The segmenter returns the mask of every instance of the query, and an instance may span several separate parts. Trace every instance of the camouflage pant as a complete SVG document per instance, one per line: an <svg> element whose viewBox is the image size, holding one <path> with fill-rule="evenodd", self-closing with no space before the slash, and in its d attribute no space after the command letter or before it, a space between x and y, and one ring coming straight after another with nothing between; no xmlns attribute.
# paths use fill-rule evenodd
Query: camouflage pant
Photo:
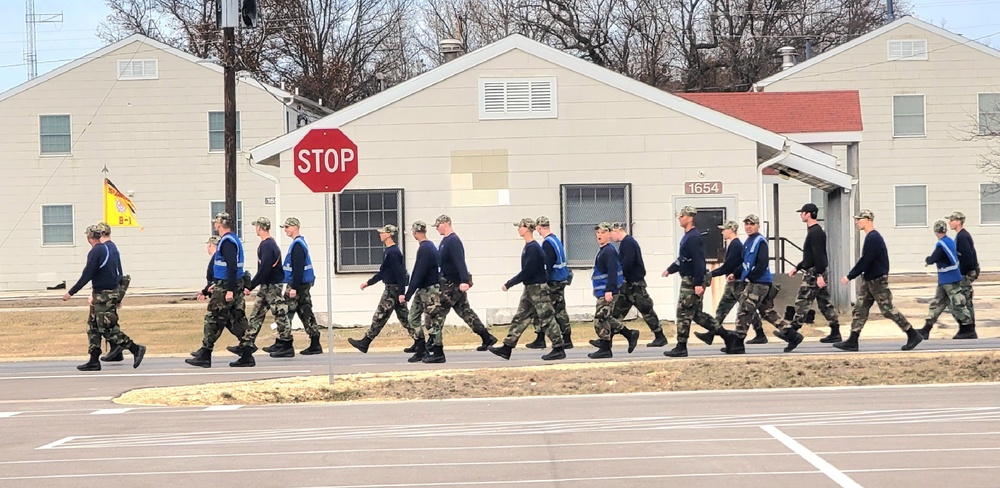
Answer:
<svg viewBox="0 0 1000 488"><path fill-rule="evenodd" d="M253 346L263 324L266 314L270 310L274 318L279 330L290 329L288 312L289 308L282 294L282 284L263 284L258 287L257 297L249 318L249 326L242 338L240 346Z"/></svg>
<svg viewBox="0 0 1000 488"><path fill-rule="evenodd" d="M132 345L131 339L120 330L117 306L119 300L118 289L114 290L98 291L93 292L87 323L88 327L87 333L90 353L101 352L101 337L105 338L109 344L117 344L127 348Z"/></svg>
<svg viewBox="0 0 1000 488"><path fill-rule="evenodd" d="M423 338L423 332L419 324L412 325L409 318L410 314L406 302L399 302L399 286L395 284L386 285L375 312L372 318L372 322L370 327L366 334L369 339L373 339L377 337L394 311L397 317L400 322L407 330L413 339Z"/></svg>
<svg viewBox="0 0 1000 488"><path fill-rule="evenodd" d="M820 288L817 284L817 280L818 274L812 271L806 271L799 289L795 304L795 312L794 317L789 326L797 328L801 326L809 310L814 298L820 311L831 326L839 326L839 319L836 309L832 303L832 299L828 287ZM824 273L824 279L828 278Z"/></svg>
<svg viewBox="0 0 1000 488"><path fill-rule="evenodd" d="M476 334L480 335L489 334L488 329L472 309L469 303L467 293L461 291L458 283L442 278L440 282L440 299L442 310L442 318L447 316L448 311L454 310L462 319Z"/></svg>
<svg viewBox="0 0 1000 488"><path fill-rule="evenodd" d="M296 297L293 298L289 296L290 286L285 290L284 300L288 307L289 320L286 328L282 330L279 323L279 339L286 341L292 341L291 318L297 313L309 337L319 337L323 330L317 323L313 310L313 306L311 296L311 289L314 283L303 283L296 289Z"/></svg>
<svg viewBox="0 0 1000 488"><path fill-rule="evenodd" d="M893 304L892 299L892 294L888 287L888 278L884 276L870 281L862 280L858 298L853 311L853 318L851 326L851 332L861 332L868 319L871 306L877 303L884 317L892 320L904 331L910 330L911 325Z"/></svg>
<svg viewBox="0 0 1000 488"><path fill-rule="evenodd" d="M248 329L247 319L245 313L245 302L242 290L233 293L232 301L226 302L225 297L227 292L225 280L216 280L208 304L203 326L204 334L202 347L210 351L214 349L214 345L224 329L229 329L237 338L242 338Z"/></svg>
<svg viewBox="0 0 1000 488"><path fill-rule="evenodd" d="M518 309L513 318L507 336L504 340L504 346L515 347L521 335L527 327L537 321L541 323L543 329L551 341L554 348L563 346L562 333L555 319L555 313L549 295L548 284L531 284L525 286L520 298Z"/></svg>
<svg viewBox="0 0 1000 488"><path fill-rule="evenodd" d="M967 296L961 281L955 283L938 285L936 289L936 293L929 306L929 312L925 322L926 325L933 325L945 309L949 309L959 326L964 326L971 325L973 321L968 305Z"/></svg>
<svg viewBox="0 0 1000 488"><path fill-rule="evenodd" d="M618 320L623 319L634 305L652 332L659 333L662 331L659 319L653 308L653 301L648 292L646 282L643 280L635 282L624 282L621 287L613 305L612 315Z"/></svg>
<svg viewBox="0 0 1000 488"><path fill-rule="evenodd" d="M689 336L692 321L700 325L709 330L714 330L719 326L713 317L702 310L703 296L695 293L695 285L691 277L683 276L681 282L676 315L677 343L686 343Z"/></svg>
<svg viewBox="0 0 1000 488"><path fill-rule="evenodd" d="M739 336L745 337L748 330L755 320L759 321L766 320L776 327L780 325L780 318L774 310L774 299L779 289L776 285L765 283L746 283L739 299L739 308L737 314L737 320L736 331Z"/></svg>
<svg viewBox="0 0 1000 488"><path fill-rule="evenodd" d="M444 317L441 301L439 284L417 289L413 296L413 302L409 309L408 321L411 327L417 330L418 338L423 337L424 332L420 330L421 321L427 336L426 343L427 347L436 346L443 346L442 335L442 329Z"/></svg>
<svg viewBox="0 0 1000 488"><path fill-rule="evenodd" d="M738 304L740 295L741 295L746 283L738 281L731 281L726 284L721 298L717 307L715 319L717 325L721 327L732 308ZM752 326L755 331L761 331L762 327L759 315L754 313Z"/></svg>
<svg viewBox="0 0 1000 488"><path fill-rule="evenodd" d="M610 341L613 334L619 334L624 328L620 321L614 318L612 312L614 299L619 295L615 295L610 303L602 297L597 298L596 309L593 322L595 330L599 340Z"/></svg>
<svg viewBox="0 0 1000 488"><path fill-rule="evenodd" d="M547 284L549 297L554 311L556 323L558 324L560 330L563 335L570 333L571 326L566 307L565 294L566 282L548 282ZM535 320L534 329L536 333L541 333L541 321Z"/></svg>
<svg viewBox="0 0 1000 488"><path fill-rule="evenodd" d="M973 326L975 324L974 295L973 284L978 278L980 272L978 268L975 270L971 271L965 275L961 283L962 289L966 299L966 303Z"/></svg>
<svg viewBox="0 0 1000 488"><path fill-rule="evenodd" d="M973 284L978 278L979 274L979 270L973 270L965 275L959 284L965 301L965 305L969 315L970 324L975 324L975 313L973 301L974 295ZM933 325L938 319L950 302L946 297L940 299L938 293L930 303L929 312L924 325Z"/></svg>

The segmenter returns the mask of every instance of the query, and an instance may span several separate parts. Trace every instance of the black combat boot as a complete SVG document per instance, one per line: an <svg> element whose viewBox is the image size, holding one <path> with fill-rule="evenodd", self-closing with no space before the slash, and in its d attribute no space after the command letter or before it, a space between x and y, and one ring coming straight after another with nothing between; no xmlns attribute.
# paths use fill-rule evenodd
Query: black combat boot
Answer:
<svg viewBox="0 0 1000 488"><path fill-rule="evenodd" d="M211 368L211 359L212 351L203 347L196 351L192 358L185 359L186 363L191 365L206 368Z"/></svg>
<svg viewBox="0 0 1000 488"><path fill-rule="evenodd" d="M369 346L373 340L366 335L359 340L348 338L348 343L363 353L367 353Z"/></svg>
<svg viewBox="0 0 1000 488"><path fill-rule="evenodd" d="M232 367L255 367L255 361L252 355L253 351L250 346L245 346L241 348L240 357L236 361L228 363Z"/></svg>
<svg viewBox="0 0 1000 488"><path fill-rule="evenodd" d="M721 335L720 331L722 327L717 328L719 329L714 329L703 332L694 332L693 334L694 336L708 345L712 344L716 335Z"/></svg>
<svg viewBox="0 0 1000 488"><path fill-rule="evenodd" d="M599 343L597 351L588 354L589 358L593 359L612 358L611 342L610 340L606 341L601 340L596 342Z"/></svg>
<svg viewBox="0 0 1000 488"><path fill-rule="evenodd" d="M446 363L446 358L443 351L443 345L437 345L429 348L429 354L425 356L422 360L423 363L431 364L432 363Z"/></svg>
<svg viewBox="0 0 1000 488"><path fill-rule="evenodd" d="M745 352L744 337L742 337L735 331L723 330L721 334L724 340L726 347L722 350L727 354L744 354Z"/></svg>
<svg viewBox="0 0 1000 488"><path fill-rule="evenodd" d="M414 339L414 343L410 346L408 347L403 350L404 353L413 353L423 350L417 346L420 345L421 341L420 339Z"/></svg>
<svg viewBox="0 0 1000 488"><path fill-rule="evenodd" d="M926 323L925 321L925 324L918 332L924 340L928 340L929 339L929 335L933 328L933 324L931 323Z"/></svg>
<svg viewBox="0 0 1000 488"><path fill-rule="evenodd" d="M567 331L567 332L563 334L563 342L564 344L563 349L573 349L574 347L571 337L571 331Z"/></svg>
<svg viewBox="0 0 1000 488"><path fill-rule="evenodd" d="M804 337L801 333L798 332L794 329L792 329L786 334L789 339L788 345L782 350L787 353L792 351L803 341Z"/></svg>
<svg viewBox="0 0 1000 488"><path fill-rule="evenodd" d="M965 325L960 325L958 332L953 338L957 340L966 339L977 339L978 337L975 328L975 323L971 324Z"/></svg>
<svg viewBox="0 0 1000 488"><path fill-rule="evenodd" d="M765 344L769 342L764 331L762 327L754 329L755 333L755 337L745 343L749 344Z"/></svg>
<svg viewBox="0 0 1000 488"><path fill-rule="evenodd" d="M556 347L554 346L550 352L540 357L546 361L566 359L566 355L563 347Z"/></svg>
<svg viewBox="0 0 1000 488"><path fill-rule="evenodd" d="M628 343L628 347L627 352L632 353L637 345L640 334L638 330L631 330L623 327L623 328L620 334L626 338Z"/></svg>
<svg viewBox="0 0 1000 488"><path fill-rule="evenodd" d="M840 327L838 323L830 323L830 332L827 336L820 339L819 342L824 343L834 343L842 341L842 337L840 333Z"/></svg>
<svg viewBox="0 0 1000 488"><path fill-rule="evenodd" d="M654 340L646 344L646 347L665 347L669 342L661 330L654 333Z"/></svg>
<svg viewBox="0 0 1000 488"><path fill-rule="evenodd" d="M535 340L525 345L526 348L531 349L545 349L547 346L544 334L540 331L539 331Z"/></svg>
<svg viewBox="0 0 1000 488"><path fill-rule="evenodd" d="M923 338L919 331L911 327L906 331L907 337L907 341L901 348L901 350L906 351L914 349L919 343L923 341Z"/></svg>
<svg viewBox="0 0 1000 488"><path fill-rule="evenodd" d="M118 344L115 344L108 353L108 354L100 358L101 361L110 362L117 362L124 360L123 353L124 349L122 345Z"/></svg>
<svg viewBox="0 0 1000 488"><path fill-rule="evenodd" d="M485 351L492 345L497 343L498 339L487 331L484 331L480 336L482 340L481 346L477 347L477 351Z"/></svg>
<svg viewBox="0 0 1000 488"><path fill-rule="evenodd" d="M320 341L320 335L310 336L310 344L307 348L300 351L300 355L315 355L322 354L323 350Z"/></svg>
<svg viewBox="0 0 1000 488"><path fill-rule="evenodd" d="M134 343L128 348L129 352L133 355L133 368L136 369L141 363L144 357L147 347Z"/></svg>
<svg viewBox="0 0 1000 488"><path fill-rule="evenodd" d="M603 342L599 339L594 339L589 341L589 344L594 347L600 348L602 343Z"/></svg>
<svg viewBox="0 0 1000 488"><path fill-rule="evenodd" d="M270 353L278 349L281 342L281 340L277 338L276 338L274 343L270 346L265 346L262 350L265 352Z"/></svg>
<svg viewBox="0 0 1000 488"><path fill-rule="evenodd" d="M76 367L81 371L101 371L101 365L99 360L100 350L95 352L91 352L89 361Z"/></svg>
<svg viewBox="0 0 1000 488"><path fill-rule="evenodd" d="M490 352L506 360L509 360L512 351L511 347L504 344L500 347L489 346L488 349Z"/></svg>
<svg viewBox="0 0 1000 488"><path fill-rule="evenodd" d="M851 331L849 338L846 341L834 343L833 346L834 347L841 350L855 352L859 350L858 341L860 334L860 332Z"/></svg>
<svg viewBox="0 0 1000 488"><path fill-rule="evenodd" d="M278 343L269 355L273 358L291 358L295 356L295 351L293 347L293 340L286 341L282 340L279 340Z"/></svg>
<svg viewBox="0 0 1000 488"><path fill-rule="evenodd" d="M229 346L225 349L230 352L237 355L242 355L242 351L245 346L238 345L233 346ZM249 347L252 349L251 353L255 352L258 350L256 346L251 344Z"/></svg>
<svg viewBox="0 0 1000 488"><path fill-rule="evenodd" d="M426 357L427 353L425 339L421 338L420 339L416 339L412 347L414 349L413 354L407 361L411 363L421 362L424 357Z"/></svg>
<svg viewBox="0 0 1000 488"><path fill-rule="evenodd" d="M673 349L663 352L664 356L671 357L688 357L688 352L686 342L678 342Z"/></svg>

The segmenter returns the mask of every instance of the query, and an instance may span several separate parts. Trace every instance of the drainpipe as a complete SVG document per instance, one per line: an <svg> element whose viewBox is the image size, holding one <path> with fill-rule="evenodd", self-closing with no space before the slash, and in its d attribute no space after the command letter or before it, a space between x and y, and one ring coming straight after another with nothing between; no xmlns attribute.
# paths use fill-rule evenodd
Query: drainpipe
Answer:
<svg viewBox="0 0 1000 488"><path fill-rule="evenodd" d="M248 154L247 157L248 168L250 172L273 182L275 186L274 196L275 200L275 217L273 221L273 226L275 227L282 223L281 216L281 201L280 182L279 178L273 176L255 167L252 157ZM281 248L281 232L273 232L272 236L275 240L276 244Z"/></svg>
<svg viewBox="0 0 1000 488"><path fill-rule="evenodd" d="M760 217L762 222L768 221L766 200L764 196L763 177L763 170L771 166L780 162L791 154L791 146L786 142L781 152L775 156L759 164L757 170L757 180L758 200L760 208Z"/></svg>

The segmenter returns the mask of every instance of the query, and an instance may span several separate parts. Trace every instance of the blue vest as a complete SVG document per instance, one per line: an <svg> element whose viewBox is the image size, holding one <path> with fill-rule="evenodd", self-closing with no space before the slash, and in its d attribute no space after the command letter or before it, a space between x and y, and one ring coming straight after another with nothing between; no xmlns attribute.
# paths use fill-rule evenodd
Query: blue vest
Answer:
<svg viewBox="0 0 1000 488"><path fill-rule="evenodd" d="M950 237L946 236L938 240L936 245L941 247L948 258L950 264L943 266L937 262L938 280L939 285L955 283L960 281L964 278L959 268L959 263L956 243Z"/></svg>
<svg viewBox="0 0 1000 488"><path fill-rule="evenodd" d="M213 260L213 277L217 280L225 280L228 278L227 271L227 264L221 253L222 244L227 241L233 242L237 247L237 270L236 279L241 280L244 273L244 251L241 243L231 231L222 237L219 242Z"/></svg>
<svg viewBox="0 0 1000 488"><path fill-rule="evenodd" d="M761 244L767 244L763 235L757 234L755 238L748 240L744 247L743 269L741 279L745 280L751 270L756 264L757 257ZM764 274L755 281L759 283L773 283L773 278L769 268L765 268Z"/></svg>
<svg viewBox="0 0 1000 488"><path fill-rule="evenodd" d="M305 252L305 263L303 272L302 283L312 283L316 280L311 259L307 244L302 236L297 236L292 242L286 255L283 263L284 277L284 283L292 283L292 250L296 244L301 244Z"/></svg>
<svg viewBox="0 0 1000 488"><path fill-rule="evenodd" d="M594 297L599 298L604 297L608 281L608 273L599 273L596 262L600 257L600 253L599 253L594 266L592 277L592 284L594 292ZM619 291L624 280L622 268L619 260L615 258L616 268L616 279Z"/></svg>
<svg viewBox="0 0 1000 488"><path fill-rule="evenodd" d="M548 270L549 274L548 279L555 282L562 282L567 280L569 276L569 271L564 246L555 234L550 234L544 238L554 248L556 255L556 261L551 270Z"/></svg>

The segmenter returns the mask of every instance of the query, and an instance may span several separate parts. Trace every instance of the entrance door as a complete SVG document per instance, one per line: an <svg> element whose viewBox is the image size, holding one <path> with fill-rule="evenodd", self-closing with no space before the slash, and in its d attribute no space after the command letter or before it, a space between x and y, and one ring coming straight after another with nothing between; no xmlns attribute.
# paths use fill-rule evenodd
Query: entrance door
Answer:
<svg viewBox="0 0 1000 488"><path fill-rule="evenodd" d="M704 245L706 258L707 263L719 263L723 261L725 256L725 245L719 228L726 219L726 208L716 207L696 207L698 211L694 219L694 225L700 231Z"/></svg>

